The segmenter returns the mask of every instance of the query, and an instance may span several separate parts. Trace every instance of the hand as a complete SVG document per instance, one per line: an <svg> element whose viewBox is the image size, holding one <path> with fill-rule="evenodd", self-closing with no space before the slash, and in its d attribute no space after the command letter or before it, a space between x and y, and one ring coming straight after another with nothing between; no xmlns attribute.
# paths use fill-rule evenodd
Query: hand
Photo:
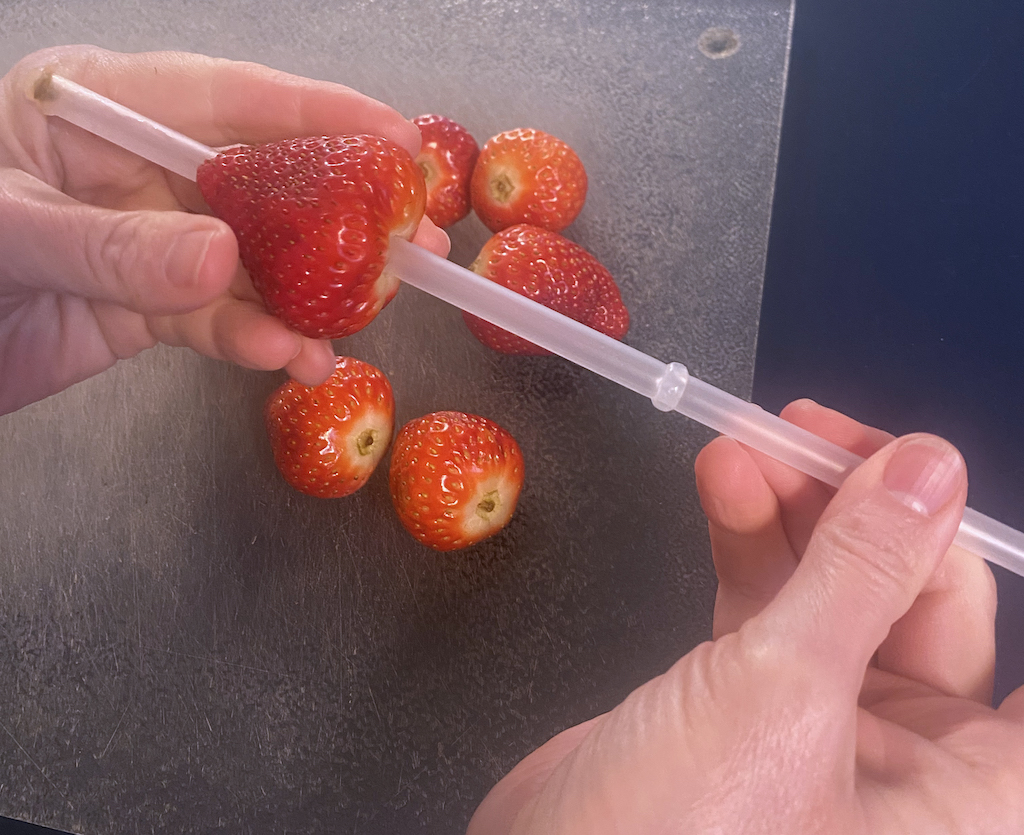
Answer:
<svg viewBox="0 0 1024 835"><path fill-rule="evenodd" d="M697 647L661 676L643 685L611 712L561 734L522 761L487 797L470 824L469 835L601 833L1024 833L1024 689L1009 696L997 711L990 707L994 654L994 583L983 561L951 545L968 490L965 469L956 449L932 436L917 435L897 440L806 401L786 409L785 418L869 458L833 496L819 483L722 437L701 451L695 470L709 525L719 584L712 641Z"/></svg>
<svg viewBox="0 0 1024 835"><path fill-rule="evenodd" d="M0 414L55 393L159 342L192 348L208 356L257 369L284 369L306 384L320 383L334 369L331 343L303 338L266 313L239 262L234 235L226 225L210 216L196 186L61 120L45 120L30 98L39 73L48 68L211 146L264 142L301 135L364 132L385 136L416 154L420 142L419 129L390 108L340 85L304 79L258 66L181 53L117 54L91 47L64 47L37 52L20 61L0 83ZM444 233L425 220L415 241L445 256L449 243Z"/></svg>

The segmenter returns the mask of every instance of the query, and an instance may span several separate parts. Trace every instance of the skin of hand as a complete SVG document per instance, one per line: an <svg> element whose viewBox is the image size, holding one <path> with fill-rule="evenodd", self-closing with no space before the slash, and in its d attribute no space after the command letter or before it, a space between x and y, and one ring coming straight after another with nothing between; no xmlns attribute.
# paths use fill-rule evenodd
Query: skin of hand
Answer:
<svg viewBox="0 0 1024 835"><path fill-rule="evenodd" d="M981 559L952 545L968 490L965 467L955 448L931 435L912 435L898 440L805 400L784 410L784 418L863 456L870 456L836 492L725 437L708 444L695 463L719 581L711 641L696 647L665 673L640 687L612 711L564 732L521 761L488 795L469 824L469 835L729 833L841 833L1024 833L1024 687L992 709L995 591L992 575Z"/></svg>
<svg viewBox="0 0 1024 835"><path fill-rule="evenodd" d="M237 242L228 226L211 216L195 185L61 120L44 118L32 100L33 87L45 71L55 72L213 147L273 141L302 135L368 133L384 136L416 154L420 145L419 129L391 108L339 84L301 78L258 65L177 52L118 54L86 45L48 49L25 57L0 80L0 325L0 415L46 397L161 342L255 369L283 369L309 386L324 381L334 368L331 342L302 337L266 313L238 259ZM442 256L448 254L448 236L425 219L414 240Z"/></svg>

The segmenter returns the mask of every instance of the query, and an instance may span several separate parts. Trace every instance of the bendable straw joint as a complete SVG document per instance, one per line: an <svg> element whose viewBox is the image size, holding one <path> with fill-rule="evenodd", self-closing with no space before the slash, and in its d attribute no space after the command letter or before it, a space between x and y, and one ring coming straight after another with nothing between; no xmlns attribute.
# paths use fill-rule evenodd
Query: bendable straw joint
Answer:
<svg viewBox="0 0 1024 835"><path fill-rule="evenodd" d="M673 362L666 365L664 374L658 378L656 391L651 399L654 406L664 412L675 410L683 396L689 381L689 372L685 365Z"/></svg>

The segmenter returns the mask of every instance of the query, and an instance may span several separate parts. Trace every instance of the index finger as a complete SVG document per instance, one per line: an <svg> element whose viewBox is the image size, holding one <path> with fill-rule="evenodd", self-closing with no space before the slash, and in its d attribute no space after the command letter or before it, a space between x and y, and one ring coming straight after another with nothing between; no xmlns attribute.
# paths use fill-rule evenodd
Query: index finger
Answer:
<svg viewBox="0 0 1024 835"><path fill-rule="evenodd" d="M797 554L802 554L822 512L835 493L834 489L793 468L757 451L749 451L778 499L787 536ZM793 401L779 413L782 418L863 458L869 457L893 439L891 434L861 423L850 417L808 399Z"/></svg>
<svg viewBox="0 0 1024 835"><path fill-rule="evenodd" d="M46 49L23 58L16 69L30 85L34 77L48 69L204 143L215 147L240 143L262 143L299 136L348 133L370 133L389 139L415 155L421 144L419 129L394 109L339 83L304 78L256 64L172 51L122 54L87 45Z"/></svg>

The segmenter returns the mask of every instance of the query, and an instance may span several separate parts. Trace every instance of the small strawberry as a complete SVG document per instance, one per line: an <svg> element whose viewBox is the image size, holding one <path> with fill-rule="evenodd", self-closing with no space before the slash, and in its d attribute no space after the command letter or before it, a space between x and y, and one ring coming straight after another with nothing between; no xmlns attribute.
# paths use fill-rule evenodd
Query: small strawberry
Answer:
<svg viewBox="0 0 1024 835"><path fill-rule="evenodd" d="M336 498L349 495L364 485L385 453L393 435L395 405L391 386L385 375L373 366L351 357L336 357L336 371L327 381L314 388L290 380L271 394L265 408L265 423L276 464L286 481L299 491L322 498Z"/></svg>
<svg viewBox="0 0 1024 835"><path fill-rule="evenodd" d="M522 223L491 236L470 268L476 273L616 339L623 339L629 327L629 313L622 301L619 289L609 271L583 247L558 234ZM502 353L543 355L549 352L509 332L465 312L464 319L475 337L489 347Z"/></svg>
<svg viewBox="0 0 1024 835"><path fill-rule="evenodd" d="M422 171L427 189L426 214L438 227L447 228L467 216L470 210L469 184L473 169L479 154L479 146L468 130L460 124L443 115L425 114L411 120L421 129L422 147L415 160Z"/></svg>
<svg viewBox="0 0 1024 835"><path fill-rule="evenodd" d="M390 237L412 238L424 211L425 189L419 169L405 150L382 138L366 135L295 138L260 146L241 146L225 151L199 167L196 177L201 193L216 215L230 225L238 238L240 257L268 310L299 333L316 338L337 338L356 332L369 323L397 292L399 279L385 270Z"/></svg>
<svg viewBox="0 0 1024 835"><path fill-rule="evenodd" d="M526 223L557 232L568 226L578 215L584 204L587 191L587 176L581 160L567 143L551 135L535 129L516 129L497 134L484 144L472 175L471 186L472 207L485 225L494 232L519 223Z"/></svg>
<svg viewBox="0 0 1024 835"><path fill-rule="evenodd" d="M445 551L466 547L494 534L508 523L514 511L523 482L524 464L520 448L509 432L486 418L455 411L440 411L411 421L400 430L394 444L390 468L390 491L401 523L420 542L436 550Z"/></svg>

